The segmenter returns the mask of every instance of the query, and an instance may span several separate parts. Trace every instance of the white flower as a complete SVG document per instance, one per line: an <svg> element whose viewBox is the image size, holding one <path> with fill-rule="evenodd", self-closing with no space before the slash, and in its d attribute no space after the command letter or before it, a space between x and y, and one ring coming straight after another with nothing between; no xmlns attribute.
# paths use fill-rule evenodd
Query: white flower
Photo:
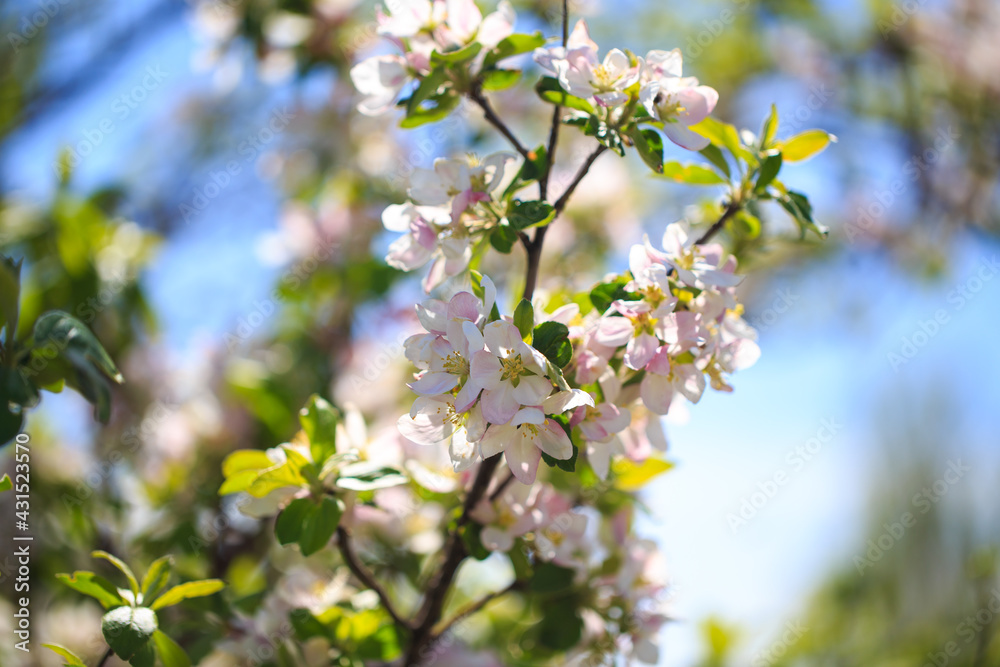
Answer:
<svg viewBox="0 0 1000 667"><path fill-rule="evenodd" d="M501 152L488 156L480 162L472 158L462 159L439 158L435 160L433 170L419 169L412 174L409 195L417 203L432 206L442 206L451 203L452 221L457 220L471 206L479 202L490 201L491 194L501 182L507 167L516 157L511 153Z"/></svg>
<svg viewBox="0 0 1000 667"><path fill-rule="evenodd" d="M484 330L486 349L477 352L472 356L470 382L474 387L483 389L481 400L483 414L487 421L493 424L507 424L523 406L538 406L551 393L553 386L551 381L545 377L546 359L542 354L523 341L518 330L512 323L500 320L488 324Z"/></svg>
<svg viewBox="0 0 1000 667"><path fill-rule="evenodd" d="M378 115L392 107L403 88L411 79L406 59L396 55L384 55L367 59L355 65L349 72L356 89L365 97L358 105L358 110L365 115Z"/></svg>
<svg viewBox="0 0 1000 667"><path fill-rule="evenodd" d="M566 460L572 457L573 449L572 443L562 427L554 420L546 417L541 409L534 407L521 408L506 424L491 424L480 442L482 457L487 458L503 452L507 464L515 478L525 484L533 484L542 451L555 459Z"/></svg>
<svg viewBox="0 0 1000 667"><path fill-rule="evenodd" d="M714 109L718 101L718 93L711 87L700 85L695 77L682 77L682 56L678 48L668 52L655 50L648 53L644 62L642 74L643 84L640 90L639 99L650 115L663 122L663 131L675 144L690 150L701 150L709 144L708 139L687 128L704 120Z"/></svg>

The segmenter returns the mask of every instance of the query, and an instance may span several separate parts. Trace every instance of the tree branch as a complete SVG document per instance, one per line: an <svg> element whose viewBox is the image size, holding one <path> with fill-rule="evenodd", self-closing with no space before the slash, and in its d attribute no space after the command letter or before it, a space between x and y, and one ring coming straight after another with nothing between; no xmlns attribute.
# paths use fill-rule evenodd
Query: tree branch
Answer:
<svg viewBox="0 0 1000 667"><path fill-rule="evenodd" d="M694 243L697 245L704 244L714 236L742 206L737 201L731 201L727 206L720 218Z"/></svg>
<svg viewBox="0 0 1000 667"><path fill-rule="evenodd" d="M602 144L597 147L587 158L576 174L573 180L563 194L554 205L557 215L564 209L574 191L587 174L592 165L601 154L608 149Z"/></svg>
<svg viewBox="0 0 1000 667"><path fill-rule="evenodd" d="M353 548L348 531L342 526L337 527L337 540L340 551L349 569L362 583L377 594L383 606L395 622L403 628L412 629L411 623L398 614L386 591L359 559Z"/></svg>
<svg viewBox="0 0 1000 667"><path fill-rule="evenodd" d="M433 638L436 639L443 635L456 624L481 610L492 601L510 592L517 590L523 586L525 582L515 581L503 589L489 594L477 601L468 605L455 614L452 618L440 624L433 633Z"/></svg>
<svg viewBox="0 0 1000 667"><path fill-rule="evenodd" d="M516 151L520 154L527 160L531 160L529 152L521 143L506 124L496 114L491 105L477 85L469 94L470 99L478 105L483 110L485 119L491 124L509 141Z"/></svg>
<svg viewBox="0 0 1000 667"><path fill-rule="evenodd" d="M109 645L109 647L104 654L101 659L96 665L96 667L103 667L113 654L113 649Z"/></svg>
<svg viewBox="0 0 1000 667"><path fill-rule="evenodd" d="M547 199L550 174L554 163L559 134L562 107L558 104L554 106L546 156L546 163L542 179L539 183L540 198L543 202ZM562 48L566 48L568 40L568 0L563 0L562 7Z"/></svg>
<svg viewBox="0 0 1000 667"><path fill-rule="evenodd" d="M509 473L508 475L489 496L489 501L492 502L499 498L506 489L515 479L513 473Z"/></svg>

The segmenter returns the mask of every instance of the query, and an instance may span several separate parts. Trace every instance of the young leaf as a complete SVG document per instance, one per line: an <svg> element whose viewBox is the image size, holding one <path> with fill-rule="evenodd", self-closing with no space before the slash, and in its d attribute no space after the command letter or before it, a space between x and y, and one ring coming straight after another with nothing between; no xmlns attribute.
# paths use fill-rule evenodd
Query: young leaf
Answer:
<svg viewBox="0 0 1000 667"><path fill-rule="evenodd" d="M492 91L497 91L504 90L516 84L521 75L521 70L513 69L497 69L485 72L482 76L482 86L483 90Z"/></svg>
<svg viewBox="0 0 1000 667"><path fill-rule="evenodd" d="M394 468L384 466L366 461L361 461L342 468L338 479L336 483L338 487L355 491L363 491L374 490L408 483L409 479L398 470Z"/></svg>
<svg viewBox="0 0 1000 667"><path fill-rule="evenodd" d="M156 655L154 645L152 641L148 641L141 646L129 660L129 664L133 667L155 667Z"/></svg>
<svg viewBox="0 0 1000 667"><path fill-rule="evenodd" d="M156 630L153 635L153 642L155 646L157 654L164 667L190 667L191 663L189 658L184 650L172 639L160 630Z"/></svg>
<svg viewBox="0 0 1000 667"><path fill-rule="evenodd" d="M138 582L132 570L122 561L116 557L104 551L97 550L91 553L92 558L100 558L108 561L121 571L127 578L131 589L134 595L138 595L140 590Z"/></svg>
<svg viewBox="0 0 1000 667"><path fill-rule="evenodd" d="M662 136L655 129L641 129L633 124L628 133L632 139L638 153L645 163L656 173L662 173L664 159L663 155L664 147Z"/></svg>
<svg viewBox="0 0 1000 667"><path fill-rule="evenodd" d="M423 78L411 96L406 102L407 111L407 115L415 113L419 110L422 103L437 94L442 85L447 81L447 73L444 67L438 67L433 70Z"/></svg>
<svg viewBox="0 0 1000 667"><path fill-rule="evenodd" d="M540 324L534 328L532 339L532 345L556 366L561 369L569 363L572 357L572 346L568 339L568 328L562 323L548 321Z"/></svg>
<svg viewBox="0 0 1000 667"><path fill-rule="evenodd" d="M504 254L509 254L513 248L518 239L518 234L510 225L499 225L490 233L490 243L493 248Z"/></svg>
<svg viewBox="0 0 1000 667"><path fill-rule="evenodd" d="M761 231L762 224L759 218L748 211L741 209L734 215L734 224L741 235L749 239L753 239L758 237Z"/></svg>
<svg viewBox="0 0 1000 667"><path fill-rule="evenodd" d="M459 103L459 97L450 90L446 90L442 93L434 96L429 100L434 106L416 108L400 121L400 128L411 129L429 123L438 121L448 116Z"/></svg>
<svg viewBox="0 0 1000 667"><path fill-rule="evenodd" d="M298 498L291 501L279 514L275 523L275 534L280 544L284 546L298 542L301 536L303 527L307 518L316 510L316 505L310 498Z"/></svg>
<svg viewBox="0 0 1000 667"><path fill-rule="evenodd" d="M483 45L478 42L472 42L466 46L456 50L444 52L432 51L431 56L431 60L432 64L458 65L468 62L477 56L481 50Z"/></svg>
<svg viewBox="0 0 1000 667"><path fill-rule="evenodd" d="M330 456L337 452L336 443L336 434L337 426L341 420L341 414L335 407L317 394L313 394L299 413L300 423L310 442L310 451L313 461L320 466Z"/></svg>
<svg viewBox="0 0 1000 667"><path fill-rule="evenodd" d="M783 160L782 154L779 152L767 156L761 163L760 169L755 188L756 192L761 193L765 191L767 187L777 176L781 168Z"/></svg>
<svg viewBox="0 0 1000 667"><path fill-rule="evenodd" d="M512 34L501 40L496 47L486 54L483 63L483 69L488 69L500 61L513 56L529 52L544 45L546 40L540 31L532 35L526 34Z"/></svg>
<svg viewBox="0 0 1000 667"><path fill-rule="evenodd" d="M813 220L811 204L806 196L800 193L788 190L786 195L778 200L779 204L793 217L800 226L801 232L804 237L806 230L812 231L822 238L825 238L829 233L826 227L817 223Z"/></svg>
<svg viewBox="0 0 1000 667"><path fill-rule="evenodd" d="M612 463L612 470L615 476L614 487L626 492L633 492L639 490L655 477L671 469L675 464L658 458L651 457L640 463L635 463L625 458L619 459Z"/></svg>
<svg viewBox="0 0 1000 667"><path fill-rule="evenodd" d="M64 574L57 574L56 578L74 590L94 598L106 609L126 605L127 601L120 595L117 588L109 581L92 572L82 571L76 571L72 575Z"/></svg>
<svg viewBox="0 0 1000 667"><path fill-rule="evenodd" d="M344 510L343 502L338 498L325 497L320 505L311 513L307 516L299 541L300 548L303 556L310 556L325 547L329 542L339 523Z"/></svg>
<svg viewBox="0 0 1000 667"><path fill-rule="evenodd" d="M710 143L707 147L699 151L701 155L711 162L715 166L725 175L726 179L731 179L731 174L730 167L725 157L719 147Z"/></svg>
<svg viewBox="0 0 1000 667"><path fill-rule="evenodd" d="M8 474L4 474L2 478L0 478L0 492L11 490L13 488L13 484L11 479Z"/></svg>
<svg viewBox="0 0 1000 667"><path fill-rule="evenodd" d="M175 605L184 600L211 595L225 588L225 583L216 579L209 579L181 584L170 589L156 600L150 607L153 611Z"/></svg>
<svg viewBox="0 0 1000 667"><path fill-rule="evenodd" d="M172 557L168 555L155 560L150 566L143 579L141 587L142 598L145 603L149 603L167 584L171 574L172 564Z"/></svg>
<svg viewBox="0 0 1000 667"><path fill-rule="evenodd" d="M85 662L71 651L61 646L54 644L42 644L42 646L51 650L63 658L64 663L64 667L87 667Z"/></svg>
<svg viewBox="0 0 1000 667"><path fill-rule="evenodd" d="M534 324L534 312L533 307L530 301L526 299L522 299L514 311L513 322L520 332L522 339L526 339L531 335Z"/></svg>
<svg viewBox="0 0 1000 667"><path fill-rule="evenodd" d="M15 262L6 256L0 256L0 328L7 326L5 341L8 346L14 341L19 313L20 285L20 275L21 261Z"/></svg>
<svg viewBox="0 0 1000 667"><path fill-rule="evenodd" d="M128 660L147 644L153 634L157 629L157 620L156 615L150 608L140 607L122 606L107 612L102 619L102 632L107 643L118 657Z"/></svg>
<svg viewBox="0 0 1000 667"><path fill-rule="evenodd" d="M789 162L803 161L817 154L823 150L832 142L836 142L836 137L822 130L815 129L804 132L777 144L785 160Z"/></svg>
<svg viewBox="0 0 1000 667"><path fill-rule="evenodd" d="M548 562L544 562L536 566L534 573L529 583L529 590L536 593L552 593L562 591L568 588L573 584L575 573L573 569L564 567Z"/></svg>
<svg viewBox="0 0 1000 667"><path fill-rule="evenodd" d="M578 110L590 115L594 115L596 111L592 105L586 100L570 95L564 91L557 79L550 77L542 77L536 86L536 91L543 101L552 104Z"/></svg>
<svg viewBox="0 0 1000 667"><path fill-rule="evenodd" d="M705 166L697 164L684 164L674 161L664 163L661 177L680 183L695 185L715 185L726 184L729 182L713 170Z"/></svg>
<svg viewBox="0 0 1000 667"><path fill-rule="evenodd" d="M509 223L516 230L522 230L534 226L542 226L551 221L555 215L555 210L553 206L545 202L539 201L516 201L506 216Z"/></svg>
<svg viewBox="0 0 1000 667"><path fill-rule="evenodd" d="M772 143L779 125L779 120L776 106L772 104L768 115L763 124L760 135L760 146L761 150L766 150Z"/></svg>

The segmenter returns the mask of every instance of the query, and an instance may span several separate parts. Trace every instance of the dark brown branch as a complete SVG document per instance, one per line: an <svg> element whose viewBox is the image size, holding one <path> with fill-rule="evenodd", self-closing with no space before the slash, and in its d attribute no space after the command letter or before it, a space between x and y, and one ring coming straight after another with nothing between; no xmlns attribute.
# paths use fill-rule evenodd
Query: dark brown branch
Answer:
<svg viewBox="0 0 1000 667"><path fill-rule="evenodd" d="M468 617L480 611L492 601L524 586L523 582L515 581L503 589L489 594L477 601L468 605L459 611L450 619L441 623L433 634L433 638L436 639L442 636L456 624Z"/></svg>
<svg viewBox="0 0 1000 667"><path fill-rule="evenodd" d="M107 662L113 654L113 650L109 647L104 654L101 659L96 665L96 667L103 667Z"/></svg>
<svg viewBox="0 0 1000 667"><path fill-rule="evenodd" d="M696 245L704 244L716 234L741 207L738 202L733 201L729 203L721 216L695 243Z"/></svg>
<svg viewBox="0 0 1000 667"><path fill-rule="evenodd" d="M368 588L374 591L378 596L383 606L392 618L394 622L404 628L412 628L411 623L398 614L386 591L359 559L353 548L348 531L342 526L338 526L337 531L338 546L346 564L353 574Z"/></svg>
<svg viewBox="0 0 1000 667"><path fill-rule="evenodd" d="M497 115L489 102L480 89L476 87L469 93L470 99L478 105L483 110L485 119L491 124L509 141L516 151L520 154L527 160L531 160L529 152L517 138L506 124Z"/></svg>
<svg viewBox="0 0 1000 667"><path fill-rule="evenodd" d="M556 152L559 135L562 107L557 104L554 108L551 122L551 126L546 154L546 162L544 172L539 184L540 200L546 201L548 196L548 186ZM563 0L562 7L562 46L565 50L568 40L568 0Z"/></svg>
<svg viewBox="0 0 1000 667"><path fill-rule="evenodd" d="M603 145L599 145L587 158L576 174L573 180L563 194L554 205L557 214L562 212L574 191L587 174L592 165L601 154L608 149Z"/></svg>
<svg viewBox="0 0 1000 667"><path fill-rule="evenodd" d="M509 473L508 475L489 496L489 501L493 502L498 498L515 479L513 473Z"/></svg>

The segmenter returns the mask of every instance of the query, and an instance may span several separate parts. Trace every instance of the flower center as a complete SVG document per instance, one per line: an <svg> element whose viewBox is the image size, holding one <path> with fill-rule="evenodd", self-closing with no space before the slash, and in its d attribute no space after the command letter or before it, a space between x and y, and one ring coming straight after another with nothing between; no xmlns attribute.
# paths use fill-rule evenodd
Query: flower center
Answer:
<svg viewBox="0 0 1000 667"><path fill-rule="evenodd" d="M502 368L502 373L501 380L515 380L526 372L520 353L500 360Z"/></svg>
<svg viewBox="0 0 1000 667"><path fill-rule="evenodd" d="M594 77L591 82L594 87L600 90L609 91L613 90L613 86L616 79L614 75L605 65L601 64L593 68L592 72Z"/></svg>
<svg viewBox="0 0 1000 667"><path fill-rule="evenodd" d="M539 431L539 426L534 424L523 424L518 427L518 431L522 438L526 438L533 439L538 435Z"/></svg>
<svg viewBox="0 0 1000 667"><path fill-rule="evenodd" d="M676 100L673 97L662 92L658 92L654 98L654 103L660 115L661 119L672 117L679 114L686 109Z"/></svg>
<svg viewBox="0 0 1000 667"><path fill-rule="evenodd" d="M470 363L462 357L457 351L454 351L445 358L443 365L445 372L456 375L463 376L470 374Z"/></svg>

